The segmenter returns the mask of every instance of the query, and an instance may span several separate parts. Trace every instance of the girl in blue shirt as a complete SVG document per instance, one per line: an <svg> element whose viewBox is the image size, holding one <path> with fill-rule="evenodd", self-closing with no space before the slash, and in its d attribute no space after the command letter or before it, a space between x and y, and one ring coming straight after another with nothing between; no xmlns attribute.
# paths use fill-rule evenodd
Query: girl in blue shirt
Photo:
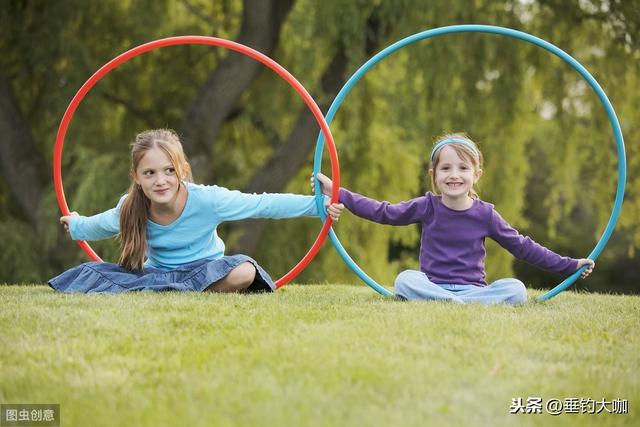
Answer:
<svg viewBox="0 0 640 427"><path fill-rule="evenodd" d="M140 132L132 146L131 186L115 207L105 212L89 217L80 216L76 213L61 217L60 221L74 240L99 240L120 234L121 250L118 264L99 262L86 263L71 269L47 282L54 289L65 292L123 292L137 290L163 290L241 292L272 291L275 287L272 279L253 259L245 255L224 256L225 245L216 232L217 226L224 221L252 218L285 218L319 215L313 197L291 194L247 194L217 186L199 185L192 183L191 169L177 135L171 130L159 129ZM345 206L336 203L328 206L326 212L336 222Z"/></svg>

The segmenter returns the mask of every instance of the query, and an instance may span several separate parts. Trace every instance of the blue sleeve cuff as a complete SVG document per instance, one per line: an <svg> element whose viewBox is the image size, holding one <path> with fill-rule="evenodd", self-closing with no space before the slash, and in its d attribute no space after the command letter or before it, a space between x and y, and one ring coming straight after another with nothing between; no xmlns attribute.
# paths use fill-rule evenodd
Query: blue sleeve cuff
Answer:
<svg viewBox="0 0 640 427"><path fill-rule="evenodd" d="M79 238L78 237L78 225L82 217L80 216L71 216L69 220L68 226L70 235L72 240L84 240Z"/></svg>

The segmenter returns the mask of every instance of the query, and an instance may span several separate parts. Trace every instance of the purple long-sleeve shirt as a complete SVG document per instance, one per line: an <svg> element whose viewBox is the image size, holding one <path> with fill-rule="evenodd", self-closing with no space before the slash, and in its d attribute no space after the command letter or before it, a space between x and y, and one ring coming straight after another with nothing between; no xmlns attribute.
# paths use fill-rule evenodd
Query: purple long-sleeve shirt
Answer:
<svg viewBox="0 0 640 427"><path fill-rule="evenodd" d="M396 225L422 224L422 229L419 260L421 269L433 283L444 284L470 284L478 286L486 286L484 262L486 254L484 239L490 237L515 256L540 268L565 275L569 275L577 270L578 260L567 257L563 257L540 245L527 236L523 236L503 219L490 203L475 199L469 209L459 211L450 209L443 204L441 198L428 191L424 196L392 205L388 201L381 202L341 188L339 200L355 215L383 224Z"/></svg>

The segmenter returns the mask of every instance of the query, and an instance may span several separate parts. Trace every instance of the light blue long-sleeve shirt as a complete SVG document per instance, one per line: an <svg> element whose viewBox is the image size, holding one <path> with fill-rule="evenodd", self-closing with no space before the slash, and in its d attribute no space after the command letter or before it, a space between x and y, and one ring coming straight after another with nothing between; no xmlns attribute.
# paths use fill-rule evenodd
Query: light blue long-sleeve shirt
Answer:
<svg viewBox="0 0 640 427"><path fill-rule="evenodd" d="M144 266L165 269L173 269L185 264L203 259L217 259L224 256L225 244L217 233L217 226L225 221L240 220L250 218L267 218L278 219L305 216L318 216L314 197L292 194L275 194L271 193L251 194L228 190L223 187L184 183L189 193L182 213L175 221L168 225L160 225L148 219L147 224L147 260ZM120 232L120 209L126 196L125 194L114 208L90 217L82 216L72 217L69 223L69 230L73 240L98 240L112 237Z"/></svg>

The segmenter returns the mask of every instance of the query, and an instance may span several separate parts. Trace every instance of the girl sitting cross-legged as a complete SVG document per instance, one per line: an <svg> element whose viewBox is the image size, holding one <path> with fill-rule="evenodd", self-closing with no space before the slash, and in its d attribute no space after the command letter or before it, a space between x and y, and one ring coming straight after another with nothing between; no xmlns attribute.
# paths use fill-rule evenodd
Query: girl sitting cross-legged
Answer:
<svg viewBox="0 0 640 427"><path fill-rule="evenodd" d="M251 218L287 218L318 215L314 197L291 194L247 194L217 186L199 185L192 183L191 169L177 135L171 130L159 129L142 132L137 136L131 152L131 186L113 209L90 217L78 216L76 212L59 219L74 240L93 240L104 239L119 234L121 247L119 263L89 262L73 268L50 280L49 285L56 290L66 292L120 292L144 290L157 291L171 290L190 291L247 292L270 291L275 288L272 279L253 259L245 255L224 256L225 244L215 231L221 222ZM335 222L345 206L336 203L328 206L327 213Z"/></svg>
<svg viewBox="0 0 640 427"><path fill-rule="evenodd" d="M440 137L436 142L431 153L429 170L433 191L415 199L395 204L377 201L341 188L339 200L350 211L356 215L379 223L394 225L422 224L420 251L420 270L407 270L400 273L395 280L395 293L399 298L414 300L421 299L448 300L460 303L476 302L486 304L500 303L519 304L527 300L527 292L523 282L513 278L504 278L487 285L485 278L485 237L493 239L519 259L526 261L540 268L569 276L583 266L588 265L580 277L585 278L591 273L595 264L591 259L574 259L561 256L520 234L504 220L491 204L478 198L474 186L482 175L482 155L476 144L465 134L451 134ZM331 195L332 181L322 174L317 174L324 194Z"/></svg>

